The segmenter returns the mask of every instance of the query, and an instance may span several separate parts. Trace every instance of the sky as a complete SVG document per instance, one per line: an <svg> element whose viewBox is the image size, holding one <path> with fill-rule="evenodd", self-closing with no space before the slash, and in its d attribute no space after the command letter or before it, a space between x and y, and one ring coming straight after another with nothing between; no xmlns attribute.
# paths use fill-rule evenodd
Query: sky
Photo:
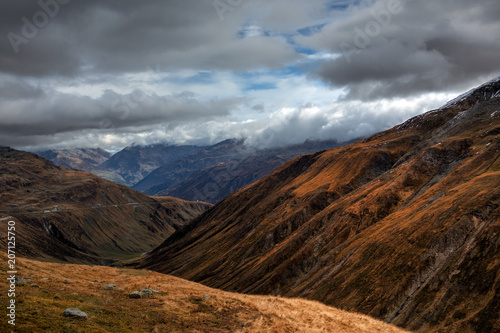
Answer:
<svg viewBox="0 0 500 333"><path fill-rule="evenodd" d="M94 147L115 151L129 145L162 143L207 145L231 138L247 138L247 144L261 148L300 143L308 139L346 141L367 136L392 127L411 117L439 107L460 94L500 75L500 2L496 0L451 0L429 1L403 0L140 0L2 0L0 4L0 145L29 150Z"/></svg>

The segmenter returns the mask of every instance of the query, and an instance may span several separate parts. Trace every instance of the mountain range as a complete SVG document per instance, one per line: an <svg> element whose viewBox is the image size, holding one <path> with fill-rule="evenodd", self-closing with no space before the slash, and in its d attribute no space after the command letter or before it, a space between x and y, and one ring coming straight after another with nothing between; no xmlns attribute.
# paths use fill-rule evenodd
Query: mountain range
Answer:
<svg viewBox="0 0 500 333"><path fill-rule="evenodd" d="M87 171L104 178L128 186L133 186L154 170L165 164L195 153L206 147L190 146L186 145L180 146L161 144L155 144L147 146L133 145L125 148L114 155L100 148L57 149L35 152L40 156L48 159L57 165L73 168L83 171Z"/></svg>
<svg viewBox="0 0 500 333"><path fill-rule="evenodd" d="M131 187L136 190L151 195L172 196L191 201L202 201L214 204L231 193L262 178L287 161L298 156L339 146L338 141L307 141L301 144L269 149L263 149L248 147L243 139L229 139L208 147L197 146L157 144L146 146L134 145L127 147L113 155L99 148L70 149L42 151L37 154L50 160L55 164L89 172L109 180Z"/></svg>
<svg viewBox="0 0 500 333"><path fill-rule="evenodd" d="M257 182L232 194L170 237L159 247L136 262L138 266L177 276L229 291L257 294L268 294L312 299L346 310L360 312L413 331L468 332L496 332L500 331L500 85L500 77L471 91L440 108L415 117L398 126L365 139L345 146L296 158Z"/></svg>
<svg viewBox="0 0 500 333"><path fill-rule="evenodd" d="M198 200L215 204L228 195L262 178L292 158L309 153L333 148L341 145L336 141L307 141L302 144L286 146L277 148L259 149L247 147L244 140L228 140L203 150L198 153L160 167L132 188L148 194L173 196L187 200Z"/></svg>

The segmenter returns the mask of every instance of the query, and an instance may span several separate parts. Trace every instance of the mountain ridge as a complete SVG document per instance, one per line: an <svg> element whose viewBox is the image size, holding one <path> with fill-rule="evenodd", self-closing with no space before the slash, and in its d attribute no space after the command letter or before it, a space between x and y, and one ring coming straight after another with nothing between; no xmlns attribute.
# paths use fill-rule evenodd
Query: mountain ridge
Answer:
<svg viewBox="0 0 500 333"><path fill-rule="evenodd" d="M57 165L76 169L84 171L91 171L112 157L112 154L100 148L76 148L74 149L58 149L36 152L36 154L51 161L52 162Z"/></svg>

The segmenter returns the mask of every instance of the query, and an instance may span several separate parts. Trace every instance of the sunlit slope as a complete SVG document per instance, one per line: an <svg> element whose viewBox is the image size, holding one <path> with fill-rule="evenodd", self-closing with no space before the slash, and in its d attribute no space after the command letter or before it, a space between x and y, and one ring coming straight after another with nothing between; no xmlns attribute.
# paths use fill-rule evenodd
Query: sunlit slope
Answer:
<svg viewBox="0 0 500 333"><path fill-rule="evenodd" d="M329 332L342 333L403 332L402 330L363 315L341 311L316 302L299 299L291 299L266 296L251 296L225 292L173 277L143 270L138 271L94 266L55 264L51 264L28 260L20 260L17 268L24 278L30 278L31 282L18 286L16 327L16 332L161 332L277 332ZM66 308L77 308L88 314L88 320L66 318L62 314ZM150 298L132 299L128 295L133 291L147 287L157 290ZM114 290L103 290L103 286L111 284L120 285ZM1 304L6 304L7 296L3 293L0 297ZM7 259L2 255L2 264Z"/></svg>

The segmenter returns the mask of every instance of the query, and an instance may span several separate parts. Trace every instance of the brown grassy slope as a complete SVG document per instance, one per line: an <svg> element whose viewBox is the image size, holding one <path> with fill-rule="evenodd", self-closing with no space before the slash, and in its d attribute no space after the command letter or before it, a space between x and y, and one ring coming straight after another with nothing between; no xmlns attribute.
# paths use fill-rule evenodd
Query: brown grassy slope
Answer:
<svg viewBox="0 0 500 333"><path fill-rule="evenodd" d="M339 333L362 332L403 332L402 330L362 315L342 311L311 301L264 296L249 296L225 292L173 277L143 270L115 269L106 267L44 263L23 259L18 261L18 270L25 277L29 277L40 287L32 287L28 284L17 287L17 307L16 332L93 332L231 332L332 332ZM161 291L151 298L135 300L128 297L131 291L138 290L148 287ZM90 318L86 321L71 319L62 316L63 311L69 307L82 309ZM103 284L119 284L122 290L102 291ZM7 304L7 295L3 292L0 296L0 304ZM2 270L6 269L5 264L5 255L2 255ZM6 324L6 320L1 320L0 327ZM62 280L69 280L71 284L65 284ZM211 297L204 299L205 294Z"/></svg>
<svg viewBox="0 0 500 333"><path fill-rule="evenodd" d="M232 291L306 297L345 309L365 313L412 330L458 332L487 332L500 330L500 253L499 249L500 163L500 98L493 98L500 90L499 82L481 88L458 104L414 118L402 125L359 142L326 152L304 156L288 163L269 176L227 198L196 220L185 230L174 235L142 261L142 266Z"/></svg>
<svg viewBox="0 0 500 333"><path fill-rule="evenodd" d="M53 165L48 161L33 154L0 147L0 213L4 216L13 216L17 222L18 240L20 255L25 257L42 258L49 260L103 263L112 258L121 258L139 255L154 248L178 228L207 209L209 205L202 203L192 203L170 198L156 199L103 179L88 173ZM6 242L3 236L0 241Z"/></svg>

